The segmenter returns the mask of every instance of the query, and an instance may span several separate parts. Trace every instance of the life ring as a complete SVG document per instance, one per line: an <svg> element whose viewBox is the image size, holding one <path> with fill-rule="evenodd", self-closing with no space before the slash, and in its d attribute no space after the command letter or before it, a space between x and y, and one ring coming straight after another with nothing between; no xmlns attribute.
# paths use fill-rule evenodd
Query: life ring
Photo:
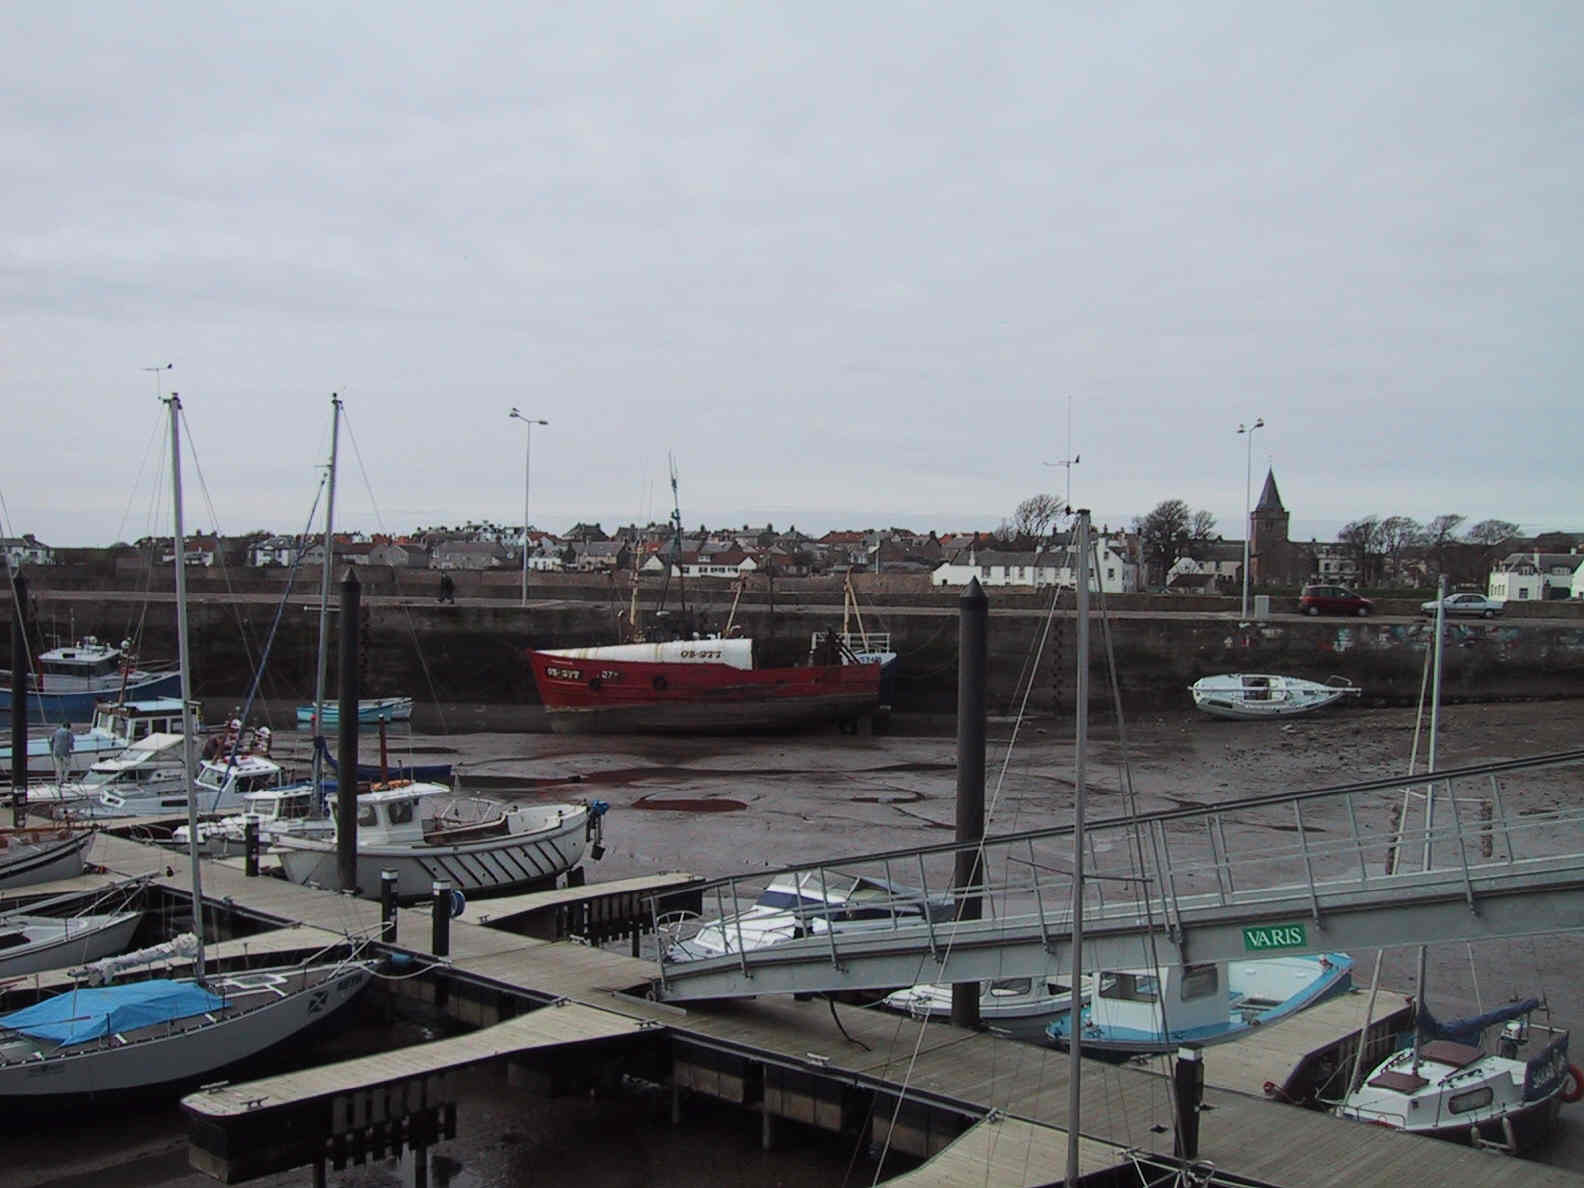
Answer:
<svg viewBox="0 0 1584 1188"><path fill-rule="evenodd" d="M652 687L657 691L664 691L668 686L667 678L662 674L657 674L652 679Z"/></svg>
<svg viewBox="0 0 1584 1188"><path fill-rule="evenodd" d="M1567 1074L1560 1093L1561 1100L1565 1103L1575 1103L1584 1097L1584 1073L1576 1064L1569 1064L1567 1068Z"/></svg>

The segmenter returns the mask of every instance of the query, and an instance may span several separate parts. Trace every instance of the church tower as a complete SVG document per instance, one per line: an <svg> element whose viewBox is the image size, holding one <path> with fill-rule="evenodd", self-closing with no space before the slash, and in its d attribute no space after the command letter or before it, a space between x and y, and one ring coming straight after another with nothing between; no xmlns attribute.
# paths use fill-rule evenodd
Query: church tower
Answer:
<svg viewBox="0 0 1584 1188"><path fill-rule="evenodd" d="M1268 470L1260 497L1251 514L1250 535L1250 585L1287 583L1293 580L1289 536L1289 513L1283 506L1272 470Z"/></svg>

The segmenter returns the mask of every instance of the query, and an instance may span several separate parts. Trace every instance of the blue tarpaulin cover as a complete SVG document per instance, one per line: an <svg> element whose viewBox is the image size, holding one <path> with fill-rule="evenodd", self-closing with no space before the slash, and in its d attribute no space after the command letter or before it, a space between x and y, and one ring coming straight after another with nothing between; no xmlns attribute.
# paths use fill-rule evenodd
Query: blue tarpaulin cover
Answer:
<svg viewBox="0 0 1584 1188"><path fill-rule="evenodd" d="M1422 1037L1432 1039L1445 1039L1471 1046L1479 1046L1485 1029L1493 1024L1501 1023L1527 1015L1541 1006L1540 999L1532 997L1524 1000L1511 1002L1477 1016L1443 1021L1432 1015L1427 1004L1421 1002L1417 1017L1418 1032Z"/></svg>
<svg viewBox="0 0 1584 1188"><path fill-rule="evenodd" d="M36 1038L72 1043L165 1021L185 1018L223 1007L225 1000L192 982L156 979L114 986L71 990L0 1018L0 1025Z"/></svg>

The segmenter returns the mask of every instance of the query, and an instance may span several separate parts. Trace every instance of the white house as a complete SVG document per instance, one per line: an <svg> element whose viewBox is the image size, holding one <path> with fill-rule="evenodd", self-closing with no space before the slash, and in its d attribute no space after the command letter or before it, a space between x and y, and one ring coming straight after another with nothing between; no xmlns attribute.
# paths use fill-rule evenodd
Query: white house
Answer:
<svg viewBox="0 0 1584 1188"><path fill-rule="evenodd" d="M0 538L0 549L3 553L6 567L12 569L25 565L40 566L53 564L55 559L52 548L37 541L30 533L20 538Z"/></svg>
<svg viewBox="0 0 1584 1188"><path fill-rule="evenodd" d="M1217 540L1207 542L1202 550L1206 555L1201 558L1182 557L1176 561L1166 575L1166 585L1169 590L1194 585L1211 592L1228 589L1241 582L1244 541ZM1203 582L1191 583L1175 580L1184 577L1203 578Z"/></svg>
<svg viewBox="0 0 1584 1188"><path fill-rule="evenodd" d="M1492 598L1513 601L1534 601L1578 596L1579 586L1578 581L1584 554L1546 554L1534 552L1511 554L1496 565L1489 576L1487 594Z"/></svg>
<svg viewBox="0 0 1584 1188"><path fill-rule="evenodd" d="M1075 583L1074 557L1064 548L1031 552L1016 552L970 547L932 571L931 584L935 586L964 586L976 576L982 586L1072 587ZM1098 572L1091 575L1090 587L1112 593L1128 593L1138 590L1139 567L1132 558L1124 538L1100 536L1098 542Z"/></svg>
<svg viewBox="0 0 1584 1188"><path fill-rule="evenodd" d="M299 543L298 538L282 535L275 535L256 542L249 549L247 564L253 567L276 566L289 567L297 559Z"/></svg>

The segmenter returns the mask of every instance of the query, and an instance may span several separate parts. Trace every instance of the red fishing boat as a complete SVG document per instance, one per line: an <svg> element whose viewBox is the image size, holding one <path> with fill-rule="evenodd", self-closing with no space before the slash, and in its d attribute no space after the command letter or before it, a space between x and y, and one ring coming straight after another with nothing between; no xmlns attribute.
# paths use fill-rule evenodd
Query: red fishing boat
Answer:
<svg viewBox="0 0 1584 1188"><path fill-rule="evenodd" d="M561 733L721 732L783 729L832 722L849 724L872 714L880 706L882 680L895 656L890 652L856 652L834 633L821 637L805 665L756 668L750 638L708 638L534 651L525 653L554 731Z"/></svg>

